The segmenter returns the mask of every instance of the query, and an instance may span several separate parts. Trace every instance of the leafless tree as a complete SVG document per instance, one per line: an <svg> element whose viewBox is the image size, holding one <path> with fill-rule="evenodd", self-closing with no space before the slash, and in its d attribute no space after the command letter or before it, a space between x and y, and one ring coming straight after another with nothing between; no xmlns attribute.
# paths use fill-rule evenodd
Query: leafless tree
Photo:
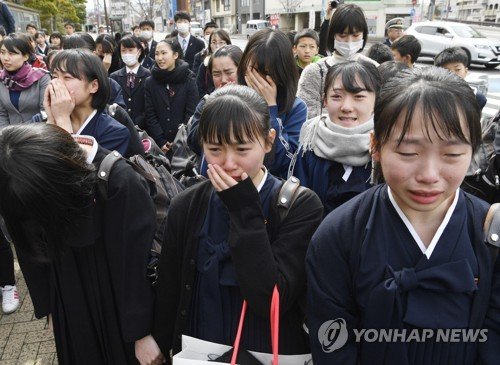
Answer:
<svg viewBox="0 0 500 365"><path fill-rule="evenodd" d="M142 19L154 19L157 13L161 8L163 1L161 0L131 0L131 7L132 11L136 14Z"/></svg>

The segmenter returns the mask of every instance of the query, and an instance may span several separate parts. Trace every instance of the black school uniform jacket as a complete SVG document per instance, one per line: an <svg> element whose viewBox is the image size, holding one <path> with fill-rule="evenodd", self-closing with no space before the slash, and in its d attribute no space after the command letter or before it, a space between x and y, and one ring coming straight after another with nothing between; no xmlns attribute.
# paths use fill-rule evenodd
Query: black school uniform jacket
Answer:
<svg viewBox="0 0 500 365"><path fill-rule="evenodd" d="M92 364L138 364L134 352L134 341L149 335L152 317L153 293L151 284L146 277L146 267L155 230L155 208L150 198L147 184L123 159L116 163L111 171L108 188L108 197L106 201L96 192L96 203L88 211L90 219L74 222L74 234L66 239L66 251L60 260L49 263L34 263L20 252L20 263L33 303L36 317L40 318L52 314L59 364L83 365ZM94 162L97 167L109 151L99 148Z"/></svg>
<svg viewBox="0 0 500 365"><path fill-rule="evenodd" d="M280 353L296 353L290 344L304 341L298 338L303 336L302 323L304 318L301 306L306 287L304 262L305 254L311 237L322 218L322 205L315 193L309 190L299 196L289 211L287 216L279 227L274 222L279 222L276 208L277 196L273 198L267 224L265 222L258 193L250 179L246 179L235 186L219 194L229 212L230 226L228 242L242 296L248 301L249 310L268 319L273 288L277 283L280 293L280 332L287 330L290 343L284 343L280 337ZM181 350L181 335L187 333L193 289L197 272L197 258L199 234L205 218L209 201L213 188L210 181L206 181L178 195L172 202L168 218L166 232L167 242L163 244L160 262L161 268L158 281L153 334L163 353L168 354L171 348L174 354Z"/></svg>
<svg viewBox="0 0 500 365"><path fill-rule="evenodd" d="M135 85L133 89L127 88L127 72L125 67L111 74L110 77L120 84L126 105L125 109L132 119L134 123L144 129L145 98L144 97L144 85L146 78L151 75L150 71L143 66L139 66L135 79Z"/></svg>
<svg viewBox="0 0 500 365"><path fill-rule="evenodd" d="M152 70L152 75L146 79L144 86L145 98L145 117L146 131L155 141L160 146L164 146L167 141L172 142L177 134L178 126L183 123L187 123L194 113L198 100L198 95L195 76L189 69L187 63L182 60L178 60L175 68L171 71L161 70L155 65Z"/></svg>
<svg viewBox="0 0 500 365"><path fill-rule="evenodd" d="M201 51L205 48L205 44L204 41L199 38L196 37L191 35L189 39L189 42L185 53L183 58L189 65L189 67L193 72L198 73L196 72L198 71L193 69L195 55Z"/></svg>

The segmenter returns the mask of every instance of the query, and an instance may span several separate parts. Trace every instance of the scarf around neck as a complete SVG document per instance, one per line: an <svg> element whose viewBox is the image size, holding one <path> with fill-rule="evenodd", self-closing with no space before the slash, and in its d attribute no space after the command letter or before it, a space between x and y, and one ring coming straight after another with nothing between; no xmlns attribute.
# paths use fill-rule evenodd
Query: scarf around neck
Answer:
<svg viewBox="0 0 500 365"><path fill-rule="evenodd" d="M29 63L25 62L22 67L15 72L16 73L11 73L4 69L0 71L0 81L11 91L22 91L27 89L40 79L47 74L44 70L37 68L33 68Z"/></svg>
<svg viewBox="0 0 500 365"><path fill-rule="evenodd" d="M183 60L177 60L176 64L174 69L170 71L159 68L155 63L151 71L151 74L154 79L161 84L181 84L187 81L188 77L190 74L189 64Z"/></svg>
<svg viewBox="0 0 500 365"><path fill-rule="evenodd" d="M369 152L370 136L370 131L374 128L373 118L353 128L346 128L333 123L326 114L322 116L318 116L305 123L300 134L300 142L303 146L303 154L307 151L313 151L316 156L332 161L352 166L364 166L371 160L371 156Z"/></svg>

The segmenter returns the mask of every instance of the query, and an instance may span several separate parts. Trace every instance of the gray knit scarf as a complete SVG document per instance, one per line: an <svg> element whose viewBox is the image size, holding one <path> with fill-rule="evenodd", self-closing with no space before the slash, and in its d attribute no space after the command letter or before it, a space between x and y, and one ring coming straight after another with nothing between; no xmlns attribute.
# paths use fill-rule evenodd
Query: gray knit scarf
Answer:
<svg viewBox="0 0 500 365"><path fill-rule="evenodd" d="M332 123L327 115L322 116L318 116L304 123L300 133L300 142L303 146L303 151L313 151L317 156L325 159L352 166L364 166L371 160L371 156L369 152L370 134L374 127L373 118L355 127L347 128Z"/></svg>

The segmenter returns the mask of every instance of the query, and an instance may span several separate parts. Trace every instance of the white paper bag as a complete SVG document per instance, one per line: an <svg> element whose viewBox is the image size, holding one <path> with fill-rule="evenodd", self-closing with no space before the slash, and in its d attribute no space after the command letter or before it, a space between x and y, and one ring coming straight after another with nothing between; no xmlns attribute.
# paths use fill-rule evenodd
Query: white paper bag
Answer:
<svg viewBox="0 0 500 365"><path fill-rule="evenodd" d="M222 355L231 349L232 346L223 345L210 342L183 335L182 338L182 351L179 353L173 356L173 365L227 365L227 363L208 361L209 358L216 358ZM312 359L311 354L305 354L301 355L279 355L279 365L312 365ZM250 351L254 357L264 364L271 364L273 355L269 354Z"/></svg>

